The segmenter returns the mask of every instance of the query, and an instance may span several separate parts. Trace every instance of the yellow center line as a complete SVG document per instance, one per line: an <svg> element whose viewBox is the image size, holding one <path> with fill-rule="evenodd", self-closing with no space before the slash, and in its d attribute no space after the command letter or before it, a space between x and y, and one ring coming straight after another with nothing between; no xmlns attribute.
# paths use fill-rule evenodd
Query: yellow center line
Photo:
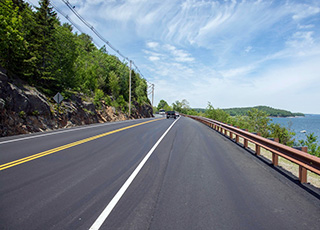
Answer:
<svg viewBox="0 0 320 230"><path fill-rule="evenodd" d="M122 131L145 124L164 119L162 118L158 119L156 119L140 123L122 128L108 132L91 137L81 140L74 142L61 146L48 150L42 152L23 158L10 162L0 165L0 171L26 162L37 159L38 158L46 156L50 154L58 152L75 146L94 140L103 137Z"/></svg>

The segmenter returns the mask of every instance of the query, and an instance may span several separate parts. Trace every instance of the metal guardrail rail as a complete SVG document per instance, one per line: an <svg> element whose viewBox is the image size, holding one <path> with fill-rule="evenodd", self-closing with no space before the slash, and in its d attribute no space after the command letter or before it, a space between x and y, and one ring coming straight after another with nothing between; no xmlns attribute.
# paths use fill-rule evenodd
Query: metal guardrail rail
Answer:
<svg viewBox="0 0 320 230"><path fill-rule="evenodd" d="M307 147L302 147L302 150L295 149L285 145L278 143L277 140L271 140L260 136L260 134L255 134L224 123L207 118L195 116L185 115L183 113L183 116L189 117L205 124L217 131L223 134L233 140L237 143L239 143L239 137L243 138L244 142L244 148L248 148L248 142L254 143L256 147L255 148L255 154L260 155L261 148L268 150L272 153L272 163L274 166L278 166L278 157L280 156L298 165L299 165L299 181L302 183L307 183L307 170L311 171L319 175L320 175L320 158L314 156L307 153Z"/></svg>

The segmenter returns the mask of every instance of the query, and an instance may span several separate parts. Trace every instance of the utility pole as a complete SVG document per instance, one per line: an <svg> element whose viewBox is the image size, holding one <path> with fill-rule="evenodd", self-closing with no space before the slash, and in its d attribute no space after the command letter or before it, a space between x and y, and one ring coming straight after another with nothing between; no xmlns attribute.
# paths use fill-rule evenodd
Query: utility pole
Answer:
<svg viewBox="0 0 320 230"><path fill-rule="evenodd" d="M131 68L132 62L130 59L130 64L129 79L129 112L128 115L129 113L129 117L130 119L131 111Z"/></svg>
<svg viewBox="0 0 320 230"><path fill-rule="evenodd" d="M154 84L152 84L152 107L153 109L154 97Z"/></svg>

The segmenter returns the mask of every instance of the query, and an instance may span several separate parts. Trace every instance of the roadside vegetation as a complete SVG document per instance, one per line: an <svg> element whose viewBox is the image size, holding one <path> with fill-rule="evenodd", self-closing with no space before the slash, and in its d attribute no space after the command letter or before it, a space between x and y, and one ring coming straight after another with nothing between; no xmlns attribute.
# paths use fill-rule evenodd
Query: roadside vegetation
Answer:
<svg viewBox="0 0 320 230"><path fill-rule="evenodd" d="M184 99L185 100L174 102L170 107L166 101L162 100L159 102L158 106L154 108L156 111L160 109L170 110L174 110L179 112L183 114L199 116L205 117L225 123L238 127L242 129L246 129L250 132L259 133L266 138L278 138L280 143L291 147L296 146L304 146L308 147L308 153L318 157L320 157L320 145L316 143L318 137L311 133L306 135L306 140L295 140L295 133L291 130L279 124L271 122L270 115L265 111L258 109L262 107L255 107L248 110L245 114L232 116L225 110L219 108L215 109L209 101L206 109L194 109L190 108L188 101Z"/></svg>
<svg viewBox="0 0 320 230"><path fill-rule="evenodd" d="M117 57L108 54L105 46L99 49L94 44L91 37L86 34L82 34L74 33L72 26L66 23L62 24L50 4L49 0L39 0L39 8L34 9L28 4L21 0L4 0L0 2L0 32L1 36L0 45L0 66L8 70L8 76L18 76L37 88L48 96L51 97L59 91L65 98L69 98L73 93L80 93L93 99L94 103L98 108L102 100L106 104L126 111L128 106L129 95L129 71L128 63L121 62ZM147 82L136 72L132 70L132 101L136 101L140 105L147 103L150 104L147 95Z"/></svg>

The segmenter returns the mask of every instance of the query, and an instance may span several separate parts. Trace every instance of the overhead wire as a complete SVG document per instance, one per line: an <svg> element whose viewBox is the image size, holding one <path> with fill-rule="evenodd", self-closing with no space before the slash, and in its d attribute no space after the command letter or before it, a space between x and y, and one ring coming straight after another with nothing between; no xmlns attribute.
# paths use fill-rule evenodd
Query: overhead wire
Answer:
<svg viewBox="0 0 320 230"><path fill-rule="evenodd" d="M117 53L123 58L128 61L130 61L129 58L128 58L125 56L117 49L107 40L90 24L79 14L69 2L70 1L62 0L67 6L82 22L98 37L104 42L113 50Z"/></svg>
<svg viewBox="0 0 320 230"><path fill-rule="evenodd" d="M84 33L77 24L73 22L69 16L65 14L59 9L50 1L49 3L56 11L67 19L79 32ZM34 9L38 8L29 0L24 0L27 1ZM99 46L92 38L92 42L99 48ZM62 34L57 31L58 34L62 35Z"/></svg>
<svg viewBox="0 0 320 230"><path fill-rule="evenodd" d="M71 5L68 0L60 0L65 3L70 10L88 27L91 31L105 43L114 51L119 55L125 60L129 62L131 61L132 64L143 79L145 79L148 84L153 84L146 79L140 70L132 60L128 60L130 59L124 55L117 49L107 40L89 23L73 8L75 7Z"/></svg>
<svg viewBox="0 0 320 230"><path fill-rule="evenodd" d="M107 40L89 23L73 8L75 7L71 5L68 0L62 0L63 4L64 2L68 8L75 14L78 19L82 22L99 38L106 44L114 51L125 60L129 62L131 61L131 63L135 69L140 75L147 83L148 84L152 86L153 84L148 81L144 76L138 67L134 62L124 55L117 49ZM68 15L64 13L54 4L50 0L50 5L60 14L66 18L79 32L84 33L80 28ZM37 8L28 0L26 0L35 8ZM98 46L96 42L92 42L97 46Z"/></svg>

